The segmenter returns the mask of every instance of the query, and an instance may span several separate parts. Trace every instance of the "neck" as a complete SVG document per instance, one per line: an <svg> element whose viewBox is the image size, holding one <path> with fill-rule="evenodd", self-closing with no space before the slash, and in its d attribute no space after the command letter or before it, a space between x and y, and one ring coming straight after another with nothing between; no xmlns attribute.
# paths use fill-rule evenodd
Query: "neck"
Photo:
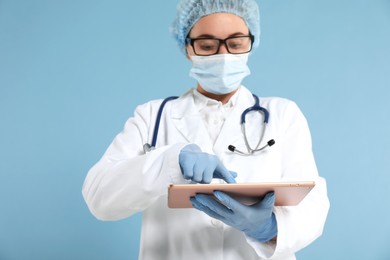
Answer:
<svg viewBox="0 0 390 260"><path fill-rule="evenodd" d="M198 83L197 90L198 92L209 98L219 101L224 104L226 104L230 99L237 91L238 89L235 90L229 93L220 95L219 94L215 94L205 91Z"/></svg>

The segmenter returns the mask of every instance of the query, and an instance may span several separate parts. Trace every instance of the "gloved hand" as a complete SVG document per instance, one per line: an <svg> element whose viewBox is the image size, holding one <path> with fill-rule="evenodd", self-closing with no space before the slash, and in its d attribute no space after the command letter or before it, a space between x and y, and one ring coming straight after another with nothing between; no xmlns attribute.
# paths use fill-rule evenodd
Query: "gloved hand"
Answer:
<svg viewBox="0 0 390 260"><path fill-rule="evenodd" d="M273 212L275 197L273 192L268 193L261 201L251 206L247 206L242 204L225 193L220 191L215 191L214 195L219 201L219 202L210 195L198 194L194 197L191 198L191 202L194 208L204 212L211 217L220 220L226 224L244 232L247 235L256 239L261 242L267 242L274 238L277 234L277 224L275 216Z"/></svg>
<svg viewBox="0 0 390 260"><path fill-rule="evenodd" d="M179 162L184 178L199 183L211 183L212 178L219 178L224 180L228 183L236 183L235 178L237 175L237 173L227 170L224 166L219 160L217 156L202 152L200 148L197 145L191 144L184 147L181 151L179 155Z"/></svg>

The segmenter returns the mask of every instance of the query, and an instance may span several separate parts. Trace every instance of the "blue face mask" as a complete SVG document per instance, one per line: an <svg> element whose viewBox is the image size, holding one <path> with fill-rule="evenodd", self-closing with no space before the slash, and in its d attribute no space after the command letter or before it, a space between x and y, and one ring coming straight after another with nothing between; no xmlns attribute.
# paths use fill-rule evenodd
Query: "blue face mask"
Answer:
<svg viewBox="0 0 390 260"><path fill-rule="evenodd" d="M240 86L243 79L251 73L247 65L249 53L243 54L221 54L209 56L191 56L192 63L192 67L190 71L190 76L196 79L202 88L207 92L219 95L230 93L235 90Z"/></svg>

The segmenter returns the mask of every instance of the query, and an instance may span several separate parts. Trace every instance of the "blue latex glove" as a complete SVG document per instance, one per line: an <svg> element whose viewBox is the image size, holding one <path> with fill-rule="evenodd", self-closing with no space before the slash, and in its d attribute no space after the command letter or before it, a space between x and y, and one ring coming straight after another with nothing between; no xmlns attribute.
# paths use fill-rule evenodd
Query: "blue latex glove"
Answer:
<svg viewBox="0 0 390 260"><path fill-rule="evenodd" d="M253 205L249 206L244 205L223 192L215 191L214 193L215 199L213 196L202 194L198 194L194 197L191 198L191 202L194 208L204 212L211 217L220 220L226 224L244 232L247 235L256 239L261 242L267 242L277 236L277 224L275 216L273 212L275 197L273 192L268 193L261 201Z"/></svg>
<svg viewBox="0 0 390 260"><path fill-rule="evenodd" d="M199 183L211 183L212 179L215 178L223 179L228 183L236 183L235 178L237 175L237 173L227 170L224 166L220 161L217 156L202 152L200 148L196 145L192 144L184 147L181 151L179 155L179 162L184 178Z"/></svg>

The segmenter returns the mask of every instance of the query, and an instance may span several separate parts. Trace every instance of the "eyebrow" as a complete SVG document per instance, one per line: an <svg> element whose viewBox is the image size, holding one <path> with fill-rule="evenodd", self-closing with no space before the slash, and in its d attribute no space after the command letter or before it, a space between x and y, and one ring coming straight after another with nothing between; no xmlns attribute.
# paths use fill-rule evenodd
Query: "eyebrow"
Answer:
<svg viewBox="0 0 390 260"><path fill-rule="evenodd" d="M212 38L216 39L218 38L213 35L209 34L202 34L196 37L193 38ZM245 36L250 34L251 33L246 34L241 32L237 32L232 34L231 34L226 38L237 36Z"/></svg>

